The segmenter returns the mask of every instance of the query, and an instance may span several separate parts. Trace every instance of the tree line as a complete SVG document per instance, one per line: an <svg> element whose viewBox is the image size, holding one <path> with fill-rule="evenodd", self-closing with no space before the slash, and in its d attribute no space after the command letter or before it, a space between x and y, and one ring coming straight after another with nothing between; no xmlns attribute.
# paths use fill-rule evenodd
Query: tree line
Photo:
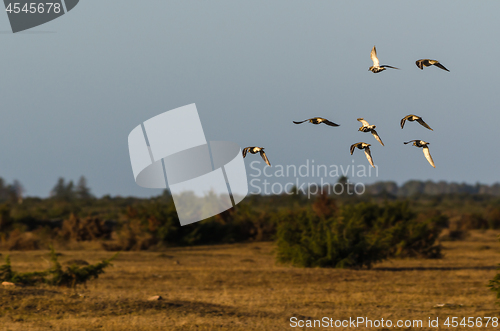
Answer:
<svg viewBox="0 0 500 331"><path fill-rule="evenodd" d="M438 225L428 224L429 238L435 238L434 231L439 230L442 239L445 234L448 240L459 240L465 238L470 229L500 228L500 197L494 194L497 184L489 186L487 190L478 185L410 181L400 186L392 182L381 182L368 185L364 195L326 195L324 189L313 195L303 193L274 195L249 195L234 208L203 221L183 227L180 227L173 199L168 190L156 197L146 198L105 196L97 198L92 193L84 176L75 183L59 177L48 198L22 196L22 185L17 181L9 185L0 178L0 249L14 250L19 249L46 249L50 243L57 248L71 249L73 243L84 243L93 242L108 250L127 250L160 249L167 246L192 245L269 240L277 240L283 223L294 224L305 231L313 229L291 222L290 218L306 223L315 224L323 222L330 232L339 231L339 220L348 215L355 215L379 208L379 214L386 210L397 210L404 207L390 207L390 203L404 203L411 213L404 214L414 216L380 223L369 221L385 231L395 231L400 228L399 222L413 222L405 225L405 229L421 229L419 224L437 215L442 215L448 221L440 221ZM320 203L326 196L338 212L323 221ZM346 178L340 178L339 184L350 185ZM391 241L384 235L378 239L384 242ZM429 250L437 251L430 242ZM432 191L436 184L439 190Z"/></svg>

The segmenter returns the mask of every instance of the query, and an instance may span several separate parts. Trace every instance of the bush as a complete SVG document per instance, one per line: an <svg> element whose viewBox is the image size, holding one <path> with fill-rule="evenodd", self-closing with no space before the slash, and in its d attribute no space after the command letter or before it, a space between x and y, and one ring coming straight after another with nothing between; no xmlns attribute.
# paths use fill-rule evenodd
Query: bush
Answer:
<svg viewBox="0 0 500 331"><path fill-rule="evenodd" d="M13 271L11 267L10 256L6 256L5 263L4 265L0 266L0 280L10 282L17 284L30 285L34 285L38 283L44 282L46 272L36 272L20 273Z"/></svg>
<svg viewBox="0 0 500 331"><path fill-rule="evenodd" d="M339 268L350 267L371 267L371 264L383 260L385 256L383 248L384 246L376 232L367 231L366 219L352 215L348 217L331 217L327 219L320 217L310 211L304 210L298 213L291 213L279 223L277 237L277 258L279 262L305 267L335 267ZM348 207L347 213L352 212Z"/></svg>
<svg viewBox="0 0 500 331"><path fill-rule="evenodd" d="M494 208L490 208L487 212L487 216L486 216L489 226L489 228L494 229L499 229L500 227L500 208L498 207Z"/></svg>
<svg viewBox="0 0 500 331"><path fill-rule="evenodd" d="M460 218L458 222L458 226L460 230L466 230L464 231L475 229L486 229L490 227L487 220L481 215L477 213L464 213Z"/></svg>
<svg viewBox="0 0 500 331"><path fill-rule="evenodd" d="M66 240L82 241L86 241L95 240L101 238L106 239L110 237L111 231L105 224L105 222L95 217L87 217L82 219L76 216L72 213L69 218L63 221L61 230L59 231L59 235Z"/></svg>
<svg viewBox="0 0 500 331"><path fill-rule="evenodd" d="M24 232L18 229L14 229L8 235L5 240L2 240L2 246L10 251L15 250L38 250L40 247L40 242L35 233L29 232Z"/></svg>
<svg viewBox="0 0 500 331"><path fill-rule="evenodd" d="M127 207L122 216L124 220L116 234L117 241L110 243L103 243L103 248L107 250L142 250L153 249L163 246L201 245L221 243L231 243L252 240L271 240L276 230L272 217L275 213L253 207L250 203L240 203L237 207L225 211L215 216L196 223L184 226L180 225L173 202L159 200Z"/></svg>
<svg viewBox="0 0 500 331"><path fill-rule="evenodd" d="M43 283L55 286L64 286L74 288L80 284L86 285L86 281L98 278L99 275L103 273L105 268L111 265L111 261L116 257L118 253L109 259L105 260L93 265L79 266L74 264L67 266L64 271L58 260L58 255L51 246L50 253L51 267L45 271L39 272L33 272L21 273L13 271L11 266L10 257L7 256L4 265L0 266L0 280L25 285L35 285Z"/></svg>
<svg viewBox="0 0 500 331"><path fill-rule="evenodd" d="M4 232L8 231L11 227L13 222L12 223L11 212L10 208L7 204L3 204L1 205L0 206L0 232Z"/></svg>
<svg viewBox="0 0 500 331"><path fill-rule="evenodd" d="M337 252L333 252L334 248L331 240L333 225L332 219L327 219L321 218L306 210L303 210L297 213L290 213L282 218L278 226L277 238L277 258L279 262L306 267L313 267L317 266L322 267L336 267L340 261Z"/></svg>
<svg viewBox="0 0 500 331"><path fill-rule="evenodd" d="M103 243L103 248L107 250L143 250L148 249L162 242L169 244L178 244L184 237L182 231L186 231L179 224L173 203L170 204L156 201L141 204L134 207L128 206L124 211L122 216L124 220L116 235L119 240L115 243Z"/></svg>
<svg viewBox="0 0 500 331"><path fill-rule="evenodd" d="M418 220L406 202L394 202L381 207L375 204L363 203L343 206L338 212L333 212L329 218L323 217L324 213L315 213L306 209L286 215L279 221L277 236L277 260L282 263L289 263L293 265L305 267L327 267L346 268L371 267L373 263L379 262L390 257L412 257L419 256L431 258L441 257L441 246L434 243L447 219L443 216L439 215L423 220Z"/></svg>
<svg viewBox="0 0 500 331"><path fill-rule="evenodd" d="M408 204L404 204L403 210L403 214L398 213L402 211L397 205L388 206L386 212L393 218L390 226L387 230L391 239L390 244L390 256L404 257L442 258L441 245L434 245L443 229L448 226L448 218L440 213L434 213L430 215L421 215L417 216L409 210ZM387 214L385 217L389 217Z"/></svg>
<svg viewBox="0 0 500 331"><path fill-rule="evenodd" d="M52 266L47 272L49 277L45 279L45 283L55 286L62 286L74 288L79 284L83 284L85 287L87 281L93 279L97 279L100 274L104 273L105 268L111 265L111 261L119 254L117 253L110 258L93 265L79 266L75 264L69 265L64 271L58 260L58 256L52 246L50 251Z"/></svg>

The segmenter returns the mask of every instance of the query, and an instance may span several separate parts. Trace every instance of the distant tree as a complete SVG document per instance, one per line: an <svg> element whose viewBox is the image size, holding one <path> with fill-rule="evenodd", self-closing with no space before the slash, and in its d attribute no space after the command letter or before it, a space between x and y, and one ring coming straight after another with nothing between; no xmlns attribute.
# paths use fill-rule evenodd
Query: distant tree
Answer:
<svg viewBox="0 0 500 331"><path fill-rule="evenodd" d="M57 182L53 189L51 191L51 197L52 197L59 200L64 200L68 201L73 199L75 196L73 180L66 184L64 178L60 177Z"/></svg>
<svg viewBox="0 0 500 331"><path fill-rule="evenodd" d="M338 181L336 182L343 185L344 185L348 183L348 177L343 175L344 176L339 177Z"/></svg>
<svg viewBox="0 0 500 331"><path fill-rule="evenodd" d="M391 181L380 181L366 186L367 191L369 194L376 195L389 195L396 196L398 193L398 186L395 182Z"/></svg>
<svg viewBox="0 0 500 331"><path fill-rule="evenodd" d="M447 186L447 192L445 193L449 193L451 194L455 193L459 193L460 189L459 185L456 183L449 183Z"/></svg>
<svg viewBox="0 0 500 331"><path fill-rule="evenodd" d="M439 184L429 180L424 183L423 192L424 194L431 195L436 195L440 193L440 191Z"/></svg>
<svg viewBox="0 0 500 331"><path fill-rule="evenodd" d="M171 191L167 188L168 189L164 189L162 194L161 197L162 199L166 199L169 203L170 201L171 203L172 197Z"/></svg>
<svg viewBox="0 0 500 331"><path fill-rule="evenodd" d="M500 196L500 183L496 183L490 187L489 193L493 195Z"/></svg>
<svg viewBox="0 0 500 331"><path fill-rule="evenodd" d="M335 185L341 185L343 189L337 188L336 187L336 191L339 192L343 192L339 195L344 195L344 196L348 195L348 192L353 192L353 187L352 183L349 183L349 181L348 177L343 175L343 176L340 177Z"/></svg>
<svg viewBox="0 0 500 331"><path fill-rule="evenodd" d="M50 194L53 197L60 197L64 195L65 191L65 182L64 178L60 177L57 182L56 184L51 191Z"/></svg>
<svg viewBox="0 0 500 331"><path fill-rule="evenodd" d="M301 191L298 187L294 185L287 194L288 194L290 200L293 201L298 202L302 200L307 198L302 190Z"/></svg>
<svg viewBox="0 0 500 331"><path fill-rule="evenodd" d="M400 193L403 197L409 197L421 194L423 193L424 186L424 182L419 181L415 180L411 180L405 183L404 183L400 190L399 189Z"/></svg>
<svg viewBox="0 0 500 331"><path fill-rule="evenodd" d="M81 176L77 184L75 191L76 197L80 199L88 199L92 198L92 194L90 192L90 188L88 188L86 178L83 176Z"/></svg>
<svg viewBox="0 0 500 331"><path fill-rule="evenodd" d="M439 193L442 194L449 193L447 192L448 188L448 183L444 181L440 181L436 184L438 185Z"/></svg>
<svg viewBox="0 0 500 331"><path fill-rule="evenodd" d="M8 193L5 186L5 182L3 178L0 177L0 200L4 201L5 200L8 198Z"/></svg>
<svg viewBox="0 0 500 331"><path fill-rule="evenodd" d="M66 194L72 198L74 197L74 184L72 180L70 180L67 185L65 190Z"/></svg>
<svg viewBox="0 0 500 331"><path fill-rule="evenodd" d="M18 180L14 180L13 184L8 186L9 190L9 196L11 201L15 203L22 204L23 200L24 187L22 185Z"/></svg>

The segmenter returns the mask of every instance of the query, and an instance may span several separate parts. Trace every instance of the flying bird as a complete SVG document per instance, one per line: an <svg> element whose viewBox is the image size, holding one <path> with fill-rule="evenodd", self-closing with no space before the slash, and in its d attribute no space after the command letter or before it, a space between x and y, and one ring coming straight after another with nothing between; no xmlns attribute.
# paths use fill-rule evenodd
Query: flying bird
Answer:
<svg viewBox="0 0 500 331"><path fill-rule="evenodd" d="M369 146L371 146L371 144L369 144L362 142L361 142L351 145L350 150L351 156L356 148L360 149L364 149L365 154L368 160L372 167L375 167L373 161L370 150Z"/></svg>
<svg viewBox="0 0 500 331"><path fill-rule="evenodd" d="M426 59L421 59L416 61L416 64L422 71L424 67L428 67L432 65L434 65L444 70L449 72L449 70L441 64L440 63L440 62L436 60Z"/></svg>
<svg viewBox="0 0 500 331"><path fill-rule="evenodd" d="M428 162L435 168L435 165L433 160L430 154L428 146L430 143L420 140L410 140L412 141L404 142L404 144L412 143L413 141L413 146L423 148L423 152Z"/></svg>
<svg viewBox="0 0 500 331"><path fill-rule="evenodd" d="M272 166L271 165L264 151L264 148L262 147L247 147L243 149L242 154L243 154L243 158L245 158L247 154L247 152L251 152L249 153L254 154L260 153L261 156L268 166Z"/></svg>
<svg viewBox="0 0 500 331"><path fill-rule="evenodd" d="M298 124L304 123L304 122L308 121L313 124L317 124L315 125L322 123L326 124L330 126L339 126L339 125L328 120L324 118L319 117L315 117L313 118L298 122L299 121L293 121L293 123Z"/></svg>
<svg viewBox="0 0 500 331"><path fill-rule="evenodd" d="M375 46L374 46L371 52L371 58L373 62L373 67L372 65L369 69L369 71L373 71L371 72L376 73L386 70L386 68L398 69L399 71L399 68L394 67L387 65L380 65L379 63L379 59L378 59L376 50Z"/></svg>
<svg viewBox="0 0 500 331"><path fill-rule="evenodd" d="M384 144L381 139L377 133L375 129L377 127L374 125L370 125L367 121L362 118L360 118L356 119L362 123L362 126L357 130L363 132L368 132L372 133L372 134L383 147L384 145Z"/></svg>
<svg viewBox="0 0 500 331"><path fill-rule="evenodd" d="M403 129L404 126L406 121L407 120L411 122L415 121L415 120L420 124L426 128L433 131L433 129L426 123L425 123L421 117L411 114L406 116L401 120L401 128Z"/></svg>

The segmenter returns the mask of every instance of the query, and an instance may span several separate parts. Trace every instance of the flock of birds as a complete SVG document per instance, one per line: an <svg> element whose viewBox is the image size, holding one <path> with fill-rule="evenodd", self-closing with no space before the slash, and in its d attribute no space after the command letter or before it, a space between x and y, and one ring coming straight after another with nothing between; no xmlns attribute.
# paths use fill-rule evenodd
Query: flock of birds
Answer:
<svg viewBox="0 0 500 331"><path fill-rule="evenodd" d="M424 156L430 164L431 166L435 168L434 162L430 154L428 145L431 143L421 140L413 140L403 143L406 144L412 143L412 145L423 149ZM385 68L400 69L395 67L387 65L380 65L375 46L371 50L371 58L374 64L368 69L374 73L378 73L387 69ZM383 146L385 145L375 129L376 125L371 125L363 118L356 119L362 124L358 131L371 133L378 142ZM356 148L363 150L371 166L375 167L370 149L371 144L363 142L359 142L350 146L350 154L352 155ZM428 67L433 65L441 69L449 72L450 71L437 60L425 59L416 60L416 64L422 71L424 67ZM321 117L316 117L300 121L292 121L296 124L301 124L305 122L309 122L316 125L323 123L329 126L336 127L340 125ZM247 147L243 149L243 157L245 158L248 152L255 154L259 153L268 166L271 166L263 147ZM424 127L433 131L433 130L421 117L411 114L404 117L400 123L402 130L407 120L410 122L416 121Z"/></svg>

